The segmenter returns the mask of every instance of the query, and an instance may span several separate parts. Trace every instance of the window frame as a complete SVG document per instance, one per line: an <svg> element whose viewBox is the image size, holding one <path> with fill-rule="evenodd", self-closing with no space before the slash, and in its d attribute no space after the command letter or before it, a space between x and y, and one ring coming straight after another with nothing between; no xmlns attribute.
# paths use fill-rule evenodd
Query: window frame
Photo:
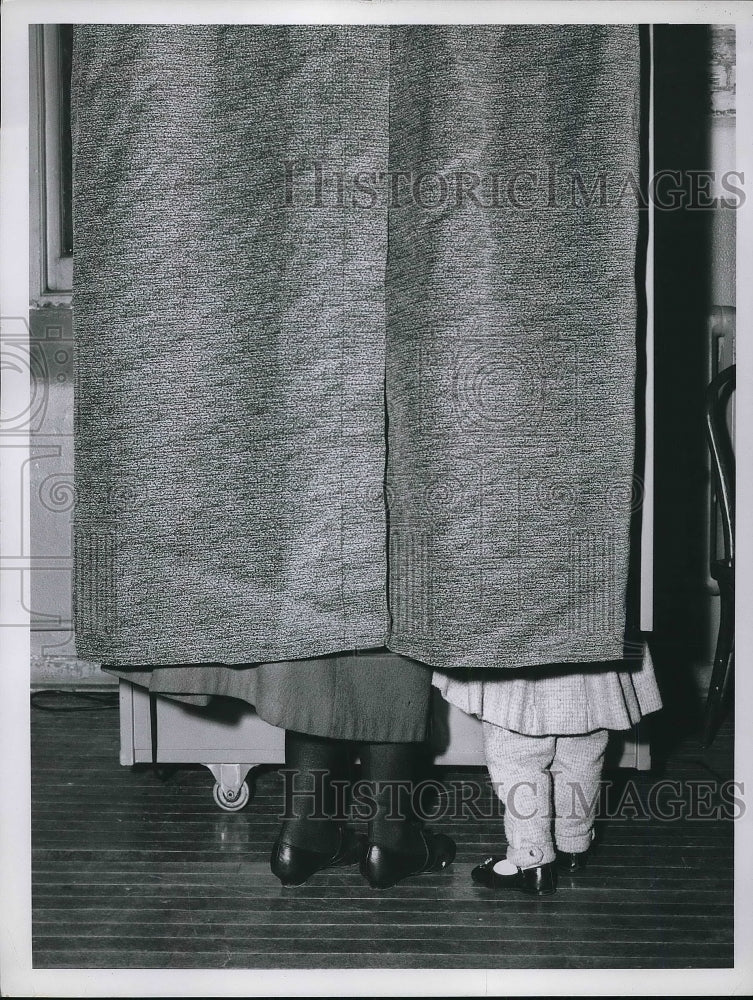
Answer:
<svg viewBox="0 0 753 1000"><path fill-rule="evenodd" d="M63 247L62 157L63 153L62 132L64 89L62 82L63 61L62 54L61 25L31 25L30 30L30 124L29 130L31 251L30 256L30 300L32 306L70 306L72 294L73 254Z"/></svg>

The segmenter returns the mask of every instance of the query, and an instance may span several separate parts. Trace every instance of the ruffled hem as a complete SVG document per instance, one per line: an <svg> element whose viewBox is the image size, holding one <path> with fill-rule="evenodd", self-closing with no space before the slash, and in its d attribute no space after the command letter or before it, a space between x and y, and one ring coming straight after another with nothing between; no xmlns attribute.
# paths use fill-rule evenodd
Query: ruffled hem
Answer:
<svg viewBox="0 0 753 1000"><path fill-rule="evenodd" d="M600 729L628 730L644 716L661 708L662 704L648 647L644 646L643 660L633 669L615 669L615 663L571 666L561 664L520 671L477 671L434 671L433 682L445 699L467 713L504 728L528 735L578 735Z"/></svg>

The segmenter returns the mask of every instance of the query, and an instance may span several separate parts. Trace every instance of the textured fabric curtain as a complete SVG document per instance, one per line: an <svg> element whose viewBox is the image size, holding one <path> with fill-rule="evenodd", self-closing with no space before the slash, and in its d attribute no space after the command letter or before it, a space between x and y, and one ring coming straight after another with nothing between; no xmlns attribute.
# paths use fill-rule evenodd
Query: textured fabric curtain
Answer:
<svg viewBox="0 0 753 1000"><path fill-rule="evenodd" d="M74 313L77 342L75 630L79 655L114 665L262 662L382 646L438 667L504 667L620 659L624 654L635 427L640 66L638 28L607 26L232 27L87 25L75 30L73 97L75 250Z"/></svg>

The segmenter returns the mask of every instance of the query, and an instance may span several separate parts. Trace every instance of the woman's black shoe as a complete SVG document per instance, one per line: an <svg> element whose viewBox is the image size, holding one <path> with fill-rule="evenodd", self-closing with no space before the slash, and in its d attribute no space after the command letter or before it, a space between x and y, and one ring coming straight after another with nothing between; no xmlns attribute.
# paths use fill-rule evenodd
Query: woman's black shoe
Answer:
<svg viewBox="0 0 753 1000"><path fill-rule="evenodd" d="M421 835L426 850L419 853L405 853L373 843L367 845L361 860L360 872L373 888L389 888L407 877L442 870L453 862L456 852L456 845L447 835L435 834L422 830Z"/></svg>
<svg viewBox="0 0 753 1000"><path fill-rule="evenodd" d="M510 889L530 895L546 895L553 894L556 890L556 867L554 863L547 863L533 867L523 869L519 868L514 873L503 875L494 871L494 865L504 859L491 857L472 870L471 876L474 883L495 890L505 890Z"/></svg>
<svg viewBox="0 0 753 1000"><path fill-rule="evenodd" d="M309 850L285 842L279 837L273 848L270 861L272 873L286 886L297 886L303 884L315 873L333 867L345 866L357 863L359 859L359 843L353 831L343 826L338 826L338 846L334 853Z"/></svg>

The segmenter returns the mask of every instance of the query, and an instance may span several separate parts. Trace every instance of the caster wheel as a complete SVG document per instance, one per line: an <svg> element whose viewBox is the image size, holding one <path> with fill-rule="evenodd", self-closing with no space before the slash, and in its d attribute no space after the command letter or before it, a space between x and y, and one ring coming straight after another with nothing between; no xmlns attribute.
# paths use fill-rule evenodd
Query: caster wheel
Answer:
<svg viewBox="0 0 753 1000"><path fill-rule="evenodd" d="M222 809L226 811L238 811L244 807L248 802L250 797L250 791L247 782L243 781L235 796L231 791L225 792L219 782L216 782L213 789L213 797L216 804Z"/></svg>

